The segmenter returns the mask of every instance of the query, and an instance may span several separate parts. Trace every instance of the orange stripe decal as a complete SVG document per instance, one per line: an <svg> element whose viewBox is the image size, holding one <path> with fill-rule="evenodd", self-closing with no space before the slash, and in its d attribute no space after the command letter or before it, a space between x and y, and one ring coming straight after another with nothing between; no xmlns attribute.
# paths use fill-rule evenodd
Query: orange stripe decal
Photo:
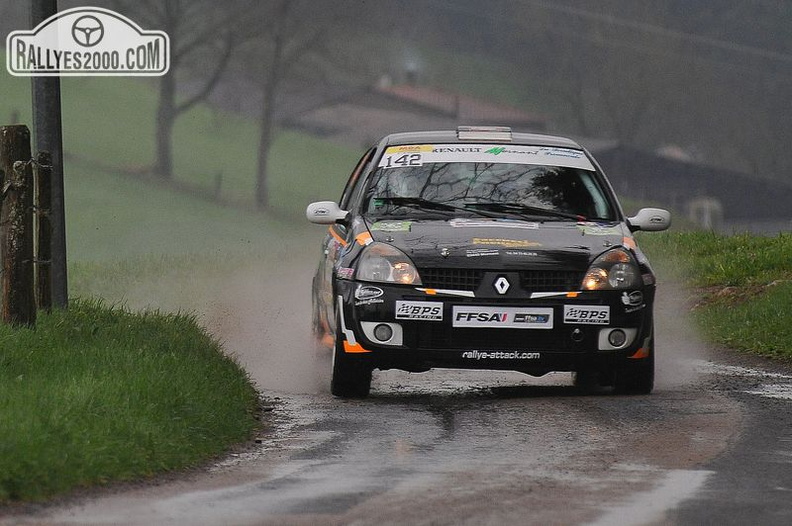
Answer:
<svg viewBox="0 0 792 526"><path fill-rule="evenodd" d="M344 351L347 353L361 354L362 353L368 353L373 352L363 348L359 343L352 344L347 341L344 341Z"/></svg>
<svg viewBox="0 0 792 526"><path fill-rule="evenodd" d="M363 246L370 244L374 240L369 232L363 232L358 235L355 238L358 243Z"/></svg>
<svg viewBox="0 0 792 526"><path fill-rule="evenodd" d="M333 238L343 246L347 246L347 242L337 234L333 227L331 227L328 229Z"/></svg>

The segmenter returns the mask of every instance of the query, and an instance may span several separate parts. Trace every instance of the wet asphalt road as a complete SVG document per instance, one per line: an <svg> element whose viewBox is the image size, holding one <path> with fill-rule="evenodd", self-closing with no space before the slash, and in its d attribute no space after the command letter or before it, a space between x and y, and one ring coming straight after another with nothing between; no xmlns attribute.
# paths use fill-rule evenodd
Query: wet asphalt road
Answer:
<svg viewBox="0 0 792 526"><path fill-rule="evenodd" d="M438 371L417 375L392 371L375 373L372 396L365 400L338 400L327 393L329 357L312 349L307 339L287 361L282 352L295 337L276 330L305 315L303 301L254 309L263 298L295 298L277 288L294 284L266 284L249 296L243 310L260 316L249 321L235 316L211 326L237 354L261 386L269 409L259 444L203 470L176 479L99 494L3 519L0 524L246 525L251 524L577 524L600 525L657 524L792 524L792 428L789 424L792 375L757 360L745 360L706 350L688 327L684 294L672 286L661 288L656 311L658 330L658 386L651 396L616 396L606 391L584 394L572 389L570 375L551 375L540 379L509 373ZM206 312L210 326L223 305ZM261 353L263 340L280 353ZM239 294L230 294L228 303L241 301Z"/></svg>
<svg viewBox="0 0 792 526"><path fill-rule="evenodd" d="M706 467L714 473L708 482L669 516L669 524L699 525L703 524L734 525L760 524L765 525L792 525L792 410L792 374L789 370L753 360L754 364L735 366L714 366L717 372L710 380L712 389L728 394L730 399L739 403L743 419L741 430L734 443L722 455L708 463Z"/></svg>

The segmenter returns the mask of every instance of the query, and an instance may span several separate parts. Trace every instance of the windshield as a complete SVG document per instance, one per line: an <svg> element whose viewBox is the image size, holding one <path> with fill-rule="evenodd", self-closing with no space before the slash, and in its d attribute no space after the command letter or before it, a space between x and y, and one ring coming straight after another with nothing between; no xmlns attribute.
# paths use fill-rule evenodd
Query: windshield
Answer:
<svg viewBox="0 0 792 526"><path fill-rule="evenodd" d="M597 179L590 163L580 150L541 149L556 155L527 155L529 147L510 147L512 156L502 146L496 156L490 153L500 149L491 145L463 147L468 150L479 148L479 152L465 151L463 156L471 160L445 161L448 157L460 158L459 152L443 152L452 148L441 145L421 145L424 151L398 152L384 155L377 170L370 176L365 206L368 215L381 216L449 215L453 216L480 215L499 217L519 217L543 220L616 220L615 213ZM563 156L564 152L574 152L577 156Z"/></svg>

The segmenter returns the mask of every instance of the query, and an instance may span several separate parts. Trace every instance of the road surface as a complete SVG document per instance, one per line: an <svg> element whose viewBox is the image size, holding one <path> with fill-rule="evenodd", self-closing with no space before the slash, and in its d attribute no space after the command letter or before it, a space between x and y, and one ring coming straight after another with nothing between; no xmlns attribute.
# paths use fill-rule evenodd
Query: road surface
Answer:
<svg viewBox="0 0 792 526"><path fill-rule="evenodd" d="M329 395L329 355L315 350L308 336L310 264L303 264L290 279L264 280L261 272L241 273L233 283L223 283L223 295L194 296L203 319L248 369L261 388L268 411L259 444L185 476L73 498L59 504L6 517L0 524L73 525L178 525L447 524L626 525L649 524L792 524L792 430L790 412L791 374L766 363L706 349L689 326L686 294L672 283L660 283L657 306L658 374L656 391L650 396L617 396L605 391L584 395L571 388L571 375L557 374L537 379L514 373L435 371L429 373L375 372L371 397L365 400L339 400Z"/></svg>

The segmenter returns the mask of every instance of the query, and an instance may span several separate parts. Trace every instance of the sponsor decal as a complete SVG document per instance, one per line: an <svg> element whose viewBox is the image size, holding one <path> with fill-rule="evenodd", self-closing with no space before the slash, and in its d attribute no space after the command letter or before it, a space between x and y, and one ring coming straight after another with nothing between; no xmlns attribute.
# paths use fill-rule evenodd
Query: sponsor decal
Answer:
<svg viewBox="0 0 792 526"><path fill-rule="evenodd" d="M473 257L498 256L501 250L497 249L481 248L483 249L470 249L466 250L466 257L470 258Z"/></svg>
<svg viewBox="0 0 792 526"><path fill-rule="evenodd" d="M381 288L373 286L364 285L357 288L354 295L357 300L365 300L378 298L382 296L384 292Z"/></svg>
<svg viewBox="0 0 792 526"><path fill-rule="evenodd" d="M396 301L395 318L403 320L414 320L439 321L443 320L443 302L415 301Z"/></svg>
<svg viewBox="0 0 792 526"><path fill-rule="evenodd" d="M372 224L372 225L370 230L374 231L393 232L409 232L411 229L412 221L379 221Z"/></svg>
<svg viewBox="0 0 792 526"><path fill-rule="evenodd" d="M492 307L462 306L454 306L452 325L456 327L481 328L509 328L532 329L553 329L553 308Z"/></svg>
<svg viewBox="0 0 792 526"><path fill-rule="evenodd" d="M514 257L538 257L539 255L537 252L517 250L507 250L503 253L507 256Z"/></svg>
<svg viewBox="0 0 792 526"><path fill-rule="evenodd" d="M564 305L564 324L583 324L606 325L610 323L610 307L599 305Z"/></svg>
<svg viewBox="0 0 792 526"><path fill-rule="evenodd" d="M643 293L640 291L635 291L631 293L624 292L622 295L622 303L627 306L638 306L643 304Z"/></svg>
<svg viewBox="0 0 792 526"><path fill-rule="evenodd" d="M622 302L625 306L625 313L632 313L645 308L643 293L640 291L635 291L631 293L624 292L621 298Z"/></svg>
<svg viewBox="0 0 792 526"><path fill-rule="evenodd" d="M471 244L500 246L507 248L528 248L541 246L541 243L524 240L519 240L496 238L473 238Z"/></svg>
<svg viewBox="0 0 792 526"><path fill-rule="evenodd" d="M548 156L555 157L563 157L575 159L579 159L583 157L583 152L579 150L576 150L564 148L542 148L540 151Z"/></svg>
<svg viewBox="0 0 792 526"><path fill-rule="evenodd" d="M497 155L504 152L507 149L504 147L494 147L484 152L486 153L490 153L494 155Z"/></svg>
<svg viewBox="0 0 792 526"><path fill-rule="evenodd" d="M576 168L593 171L593 165L581 150L560 148L512 145L474 144L460 144L406 145L388 147L379 163L380 168L391 168L419 166L425 163L447 163L451 162L470 163L509 163L529 165L544 165Z"/></svg>
<svg viewBox="0 0 792 526"><path fill-rule="evenodd" d="M605 224L589 223L578 223L577 227L584 235L603 236L615 235L617 236L622 234L622 229L618 226Z"/></svg>
<svg viewBox="0 0 792 526"><path fill-rule="evenodd" d="M371 298L373 299L369 299L356 301L354 305L357 307L378 304L383 304L384 300L380 298Z"/></svg>
<svg viewBox="0 0 792 526"><path fill-rule="evenodd" d="M356 307L384 303L384 300L380 297L384 295L384 291L378 287L366 285L359 285L355 291L354 295L356 299L355 305Z"/></svg>
<svg viewBox="0 0 792 526"><path fill-rule="evenodd" d="M499 155L505 153L509 154L526 155L539 155L540 150L535 148L527 149L509 148L503 147L497 146L499 147L494 147L487 150L484 153L495 155Z"/></svg>
<svg viewBox="0 0 792 526"><path fill-rule="evenodd" d="M336 271L337 278L342 279L352 279L354 272L355 268L339 267Z"/></svg>
<svg viewBox="0 0 792 526"><path fill-rule="evenodd" d="M449 222L450 226L458 228L485 227L493 227L536 230L539 228L539 223L521 221L496 219L488 220L477 220L461 218L450 219Z"/></svg>
<svg viewBox="0 0 792 526"><path fill-rule="evenodd" d="M537 360L541 358L541 353L535 352L505 351L485 351L474 350L470 351L465 351L461 353L461 358L466 359L480 360L483 359L506 359Z"/></svg>
<svg viewBox="0 0 792 526"><path fill-rule="evenodd" d="M432 153L476 153L481 152L482 148L480 147L436 147L432 149Z"/></svg>
<svg viewBox="0 0 792 526"><path fill-rule="evenodd" d="M393 146L386 149L385 154L412 153L429 152L433 151L433 145L402 145L400 146Z"/></svg>
<svg viewBox="0 0 792 526"><path fill-rule="evenodd" d="M585 157L582 151L573 149L552 147L542 147L538 148L534 147L507 147L498 146L487 149L484 153L495 155L505 154L520 155L530 155L550 157L560 157L572 159L581 159Z"/></svg>
<svg viewBox="0 0 792 526"><path fill-rule="evenodd" d="M45 20L32 30L20 30L11 32L6 39L6 67L12 76L162 76L168 72L170 65L170 38L164 31L147 31L125 16L109 9L94 7L77 7L59 12Z"/></svg>

